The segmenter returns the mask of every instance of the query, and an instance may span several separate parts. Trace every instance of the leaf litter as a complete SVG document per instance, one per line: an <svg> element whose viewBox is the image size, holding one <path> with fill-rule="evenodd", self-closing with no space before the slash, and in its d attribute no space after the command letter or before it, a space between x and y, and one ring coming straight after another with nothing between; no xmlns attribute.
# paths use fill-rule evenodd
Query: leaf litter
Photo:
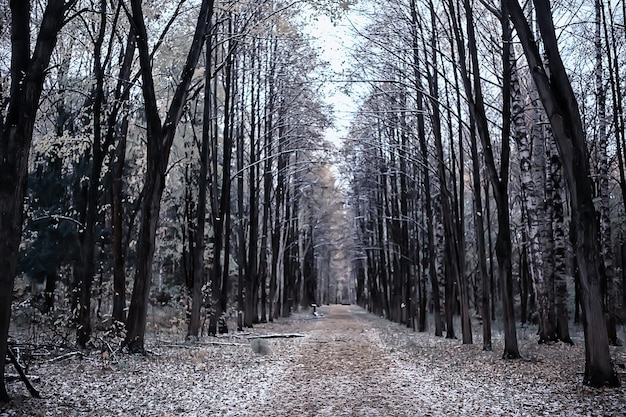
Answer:
<svg viewBox="0 0 626 417"><path fill-rule="evenodd" d="M510 361L500 359L503 346L502 334L494 332L492 353L481 350L480 327L476 324L474 345L464 345L459 341L416 332L370 314L356 306L324 306L321 315L298 314L270 323L255 325L252 332L202 338L196 342L176 341L176 333L168 334L172 339L147 341L148 355L128 355L106 349L52 357L36 356L30 365L28 374L40 377L36 385L43 399L31 398L20 380L8 384L13 401L0 407L0 416L189 416L548 416L626 416L626 388L594 389L581 385L584 366L584 346L580 329L572 329L576 345L556 344L539 346L532 327L521 330L518 336L523 359ZM626 350L622 347L611 347L612 356L617 364L626 363Z"/></svg>

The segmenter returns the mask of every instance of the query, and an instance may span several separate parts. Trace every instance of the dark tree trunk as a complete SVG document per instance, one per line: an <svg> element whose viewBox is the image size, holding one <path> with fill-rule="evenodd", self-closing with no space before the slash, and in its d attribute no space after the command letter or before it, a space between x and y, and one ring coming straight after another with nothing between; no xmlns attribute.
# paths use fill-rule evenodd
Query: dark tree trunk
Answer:
<svg viewBox="0 0 626 417"><path fill-rule="evenodd" d="M610 167L609 157L607 152L608 142L606 107L606 90L604 78L603 61L604 50L601 33L603 4L602 0L595 0L595 24L596 28L594 37L595 53L596 92L595 93L597 117L598 121L597 136L598 159L597 164L597 180L596 184L600 202L599 213L600 244L603 279L604 302L607 318L607 328L610 344L619 345L617 334L616 305L616 273L615 275L610 206L611 191L609 187Z"/></svg>
<svg viewBox="0 0 626 417"><path fill-rule="evenodd" d="M102 47L105 39L107 15L107 1L101 0L99 13L100 19L98 34L94 43L94 72L95 84L91 95L93 123L93 138L91 171L87 188L86 215L85 223L79 235L80 266L77 270L77 281L80 287L77 338L78 345L85 348L91 336L91 293L95 269L95 250L96 242L95 233L98 209L100 181L106 151L112 140L113 136L103 142L102 125L102 112L104 101L104 74L102 58Z"/></svg>
<svg viewBox="0 0 626 417"><path fill-rule="evenodd" d="M271 206L272 197L271 197L273 181L272 168L275 160L278 175L280 175L280 149L278 152L278 157L273 157L274 147L274 131L277 127L279 141L282 127L282 119L278 118L278 126L274 126L274 115L277 101L275 84L276 66L276 59L271 59L269 65L268 95L266 109L266 138L265 151L266 155L265 170L265 193L269 195L266 196L265 203L268 207L268 222L265 233L268 235L270 256L268 297L267 304L268 312L268 319L271 323L275 317L275 304L278 282L277 278L278 268L278 256L280 248L280 210L281 206L280 199L280 194L282 194L282 188L279 192L280 183L278 181L274 194L274 205ZM269 52L269 56L273 58L277 53L278 42L276 38L272 38L269 42L268 48Z"/></svg>
<svg viewBox="0 0 626 417"><path fill-rule="evenodd" d="M483 208L481 191L480 172L481 161L479 160L476 136L474 132L470 132L472 164L473 169L472 174L473 180L475 213L474 217L476 238L476 245L478 256L478 271L481 282L481 308L483 332L483 350L492 351L491 333L490 292L490 282L487 267L485 251L486 250L484 236Z"/></svg>
<svg viewBox="0 0 626 417"><path fill-rule="evenodd" d="M267 282L269 266L267 261L268 257L268 242L272 234L270 219L271 198L272 184L272 148L273 137L274 89L273 85L274 67L274 63L271 63L269 73L269 101L266 105L264 112L265 123L264 126L264 140L263 153L264 157L263 170L263 211L262 236L259 268L260 266L261 281L260 285L261 293L261 323L271 319L272 307L268 306L267 287Z"/></svg>
<svg viewBox="0 0 626 417"><path fill-rule="evenodd" d="M54 308L56 286L58 275L56 271L47 271L45 274L45 285L44 292L43 313L46 314L52 312Z"/></svg>
<svg viewBox="0 0 626 417"><path fill-rule="evenodd" d="M216 181L212 183L213 250L213 261L211 269L212 312L209 325L209 335L217 335L217 322L223 312L221 308L221 299L222 289L227 283L227 277L223 272L226 264L227 252L231 249L225 245L229 242L229 235L230 231L226 229L227 219L230 214L231 174L231 164L233 148L234 123L234 96L235 86L234 77L235 65L234 54L236 45L232 39L234 23L229 16L226 23L226 36L230 39L225 48L225 61L223 81L224 101L224 108L222 136L223 152L221 164L222 168L222 185L220 190ZM213 140L212 154L213 178L217 178L218 166L218 149L217 119L215 119L215 129L212 136ZM212 93L217 96L217 86ZM222 265L222 251L224 251L224 262ZM242 135L242 128L239 128L239 135ZM217 109L217 103L213 106ZM216 96L212 99L217 100Z"/></svg>
<svg viewBox="0 0 626 417"><path fill-rule="evenodd" d="M131 0L132 18L135 31L143 82L142 86L147 123L147 166L143 189L143 207L137 246L137 262L135 278L127 322L127 333L124 344L130 352L144 352L144 341L147 311L152 275L152 268L161 197L165 186L165 177L169 156L177 125L181 117L194 71L201 54L213 11L213 0L203 0L200 10L195 31L181 78L163 123L160 118L153 81L151 57L148 50L148 41L141 0Z"/></svg>
<svg viewBox="0 0 626 417"><path fill-rule="evenodd" d="M623 95L620 90L621 82L619 55L615 34L616 27L612 10L608 7L610 32L610 36L604 7L601 7L602 19L605 42L607 46L606 50L608 65L609 84L611 88L611 94L613 106L613 121L619 177L618 184L619 182L622 199L622 204L626 204L626 179L624 155L624 150L626 147L624 142L626 135L624 116ZM624 259L620 250L618 253L622 260L620 265L616 267L615 271L621 271L621 277L616 273L615 280L617 296L621 290L622 298L622 308L626 303L626 268L624 268ZM621 249L623 241L621 231L618 240ZM626 10L626 5L622 4L623 10Z"/></svg>
<svg viewBox="0 0 626 417"><path fill-rule="evenodd" d="M64 12L69 5L63 0L49 0L45 9L32 57L30 45L30 1L20 0L10 0L11 18L11 79L10 96L5 118L1 121L0 156L0 257L0 401L7 402L9 398L6 388L4 375L14 280L16 272L23 221L23 209L29 156L34 124L45 77L52 53L56 45L57 36L64 22Z"/></svg>
<svg viewBox="0 0 626 417"><path fill-rule="evenodd" d="M249 326L259 322L257 300L258 302L259 272L258 256L259 248L259 211L258 204L259 194L257 188L257 148L256 127L257 107L255 81L252 76L251 97L251 120L250 145L248 173L248 188L249 208L250 212L249 217L249 229L248 268L246 277L245 300L244 325ZM254 69L255 63L254 54L250 64Z"/></svg>
<svg viewBox="0 0 626 417"><path fill-rule="evenodd" d="M512 253L511 244L508 199L510 104L510 65L509 61L510 35L506 8L503 3L502 20L504 44L503 53L503 128L500 173L496 168L482 93L480 74L472 8L468 0L463 0L464 8L466 17L467 41L472 69L473 79L470 78L466 65L464 42L459 25L453 21L454 28L461 65L461 73L469 105L470 113L475 121L478 135L481 141L485 157L485 161L492 186L496 203L498 226L498 232L496 240L496 256L498 260L498 275L502 293L503 313L503 321L505 336L505 344L503 358L512 359L520 357L518 349L514 315L511 259ZM450 2L451 11L455 10Z"/></svg>
<svg viewBox="0 0 626 417"><path fill-rule="evenodd" d="M433 36L431 42L433 69L428 72L430 96L432 108L432 121L437 161L437 170L439 179L441 206L445 240L445 253L449 260L446 266L446 319L447 323L446 338L455 338L453 323L453 316L456 309L456 291L458 287L461 304L461 321L463 337L463 343L472 343L471 326L469 320L467 285L461 258L459 242L462 237L458 236L459 229L458 218L455 213L457 204L453 200L456 190L450 191L446 173L447 169L444 158L439 103L438 71L436 58L438 51L434 31L437 18L431 2L430 6L431 20L433 28Z"/></svg>
<svg viewBox="0 0 626 417"><path fill-rule="evenodd" d="M553 183L552 187L555 192L552 199L553 209L554 262L554 269L556 329L556 338L565 343L574 344L569 334L568 294L567 285L567 266L566 261L567 253L567 243L565 233L564 214L563 201L561 197L561 191L563 188L561 173L561 165L558 155L551 155L550 160L550 179ZM553 142L552 147L555 146Z"/></svg>
<svg viewBox="0 0 626 417"><path fill-rule="evenodd" d="M126 305L126 284L125 261L124 236L123 229L123 198L122 181L126 150L126 141L128 129L128 117L124 116L122 123L119 139L113 160L112 175L113 173L112 188L112 247L113 269L113 290L114 288L112 317L115 321L123 323L126 317L125 309Z"/></svg>
<svg viewBox="0 0 626 417"><path fill-rule="evenodd" d="M236 164L237 168L237 208L238 222L237 235L238 242L237 259L238 265L237 298L238 320L238 328L242 332L244 324L244 313L245 309L244 294L245 278L247 266L246 253L246 236L244 224L246 216L244 198L244 158L243 133L237 132Z"/></svg>
<svg viewBox="0 0 626 417"><path fill-rule="evenodd" d="M417 105L418 135L422 164L422 170L425 199L424 203L426 214L428 244L428 274L431 283L435 328L435 336L443 336L443 321L441 315L441 301L439 295L439 285L437 275L435 269L436 260L434 232L433 212L431 196L432 196L430 180L431 174L429 166L429 155L426 142L426 132L424 116L424 110L423 87L421 82L418 34L418 18L415 0L411 0L412 35L413 61Z"/></svg>
<svg viewBox="0 0 626 417"><path fill-rule="evenodd" d="M207 39L205 50L206 64L205 75L202 141L200 148L200 165L198 183L198 198L195 231L195 241L193 247L193 276L191 290L192 304L187 337L198 337L200 329L201 319L200 314L202 302L202 288L205 282L205 267L204 263L205 241L206 208L207 200L207 188L209 184L208 174L209 152L209 145L211 141L211 132L213 112L211 95L212 91L211 73L212 63L212 48L211 35Z"/></svg>
<svg viewBox="0 0 626 417"><path fill-rule="evenodd" d="M108 124L109 136L117 135L117 144L111 162L111 171L113 176L111 184L112 202L111 212L113 274L113 282L114 290L112 318L116 321L121 323L125 322L126 316L126 295L125 248L123 226L123 178L129 122L128 117L128 101L131 87L130 78L135 50L134 32L131 28L122 60L118 83L115 94L124 110L121 123L118 125L115 111L111 113ZM119 105L116 109L120 109Z"/></svg>

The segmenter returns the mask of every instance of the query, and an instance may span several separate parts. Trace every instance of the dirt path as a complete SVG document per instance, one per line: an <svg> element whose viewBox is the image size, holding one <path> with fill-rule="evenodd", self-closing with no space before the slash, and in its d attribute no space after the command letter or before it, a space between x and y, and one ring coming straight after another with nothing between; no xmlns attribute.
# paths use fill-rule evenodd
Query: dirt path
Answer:
<svg viewBox="0 0 626 417"><path fill-rule="evenodd" d="M402 381L398 377L400 373L392 359L372 340L378 337L369 320L358 317L367 315L360 309L349 306L334 306L321 309L326 314L322 319L313 321L311 328L306 330L307 336L292 353L289 366L284 370L284 380L278 381L267 402L268 406L258 411L269 416L275 404L280 404L283 415L296 416L308 415L327 416L362 416L403 415L399 412L406 409L402 400L409 395L406 389L409 381Z"/></svg>
<svg viewBox="0 0 626 417"><path fill-rule="evenodd" d="M370 314L357 306L326 306L321 311L326 315L321 319L301 322L300 326L306 337L275 353L289 359L272 381L270 392L266 392L263 402L252 405L253 415L280 416L583 416L589 415L626 416L626 389L610 390L593 390L582 386L580 373L583 365L582 339L575 348L567 345L538 346L533 329L525 330L519 337L524 360L506 361L500 359L502 339L496 332L493 352L482 352L480 340L471 345L463 345L457 340L437 338L427 333L419 333ZM613 352L617 362L624 361L625 353L622 347Z"/></svg>
<svg viewBox="0 0 626 417"><path fill-rule="evenodd" d="M32 399L20 383L11 383L8 390L15 400L10 405L0 405L0 416L90 417L119 416L174 417L250 416L254 417L397 416L626 416L626 387L613 390L595 390L582 386L584 351L580 328L572 328L576 345L538 345L534 328L520 328L518 335L523 360L501 361L502 335L494 328L494 352L482 352L478 326L474 330L475 344L463 345L460 341L435 337L430 333L419 333L370 314L355 306L323 306L321 318L303 313L271 323L257 325L247 334L232 334L218 338L204 338L193 344L180 339L185 332L176 327L155 334L148 347L152 353L148 357L94 350L57 360L61 352L40 358L31 364L29 374L39 376L36 386L44 398ZM626 363L626 347L616 347L611 350L616 363ZM260 335L298 333L304 337L290 338L250 339ZM251 339L263 344L263 354L251 348Z"/></svg>

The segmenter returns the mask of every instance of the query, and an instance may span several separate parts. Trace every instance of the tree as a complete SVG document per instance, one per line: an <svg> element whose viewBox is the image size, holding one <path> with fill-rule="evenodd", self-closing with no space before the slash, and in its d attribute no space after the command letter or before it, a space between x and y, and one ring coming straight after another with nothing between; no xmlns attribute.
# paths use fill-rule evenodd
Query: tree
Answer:
<svg viewBox="0 0 626 417"><path fill-rule="evenodd" d="M503 357L509 359L519 358L514 315L511 260L512 256L509 207L508 202L509 151L510 121L510 64L509 60L510 32L506 10L501 10L501 15L503 34L503 85L502 140L500 156L500 170L496 166L485 107L480 75L480 70L472 7L468 1L464 0L463 4L466 18L467 41L472 71L470 76L466 63L466 53L460 25L456 20L456 14L454 4L449 0L449 9L452 16L462 78L471 116L476 124L477 133L480 139L485 157L485 161L496 204L498 223L498 233L496 241L496 254L498 261L498 274L502 292L503 312L503 318L505 333L505 345Z"/></svg>
<svg viewBox="0 0 626 417"><path fill-rule="evenodd" d="M11 17L11 82L9 103L5 117L0 123L0 211L2 215L0 224L0 401L9 401L5 383L4 372L14 279L16 271L23 219L23 208L26 185L27 168L34 124L45 77L51 55L55 47L58 35L64 23L65 13L75 1L55 0L48 1L46 6L32 54L30 45L31 9L30 1L22 0L12 0L10 3Z"/></svg>
<svg viewBox="0 0 626 417"><path fill-rule="evenodd" d="M124 168L129 128L128 101L130 93L130 79L135 49L134 31L131 27L121 60L121 67L119 73L119 81L115 92L115 96L121 104L122 119L119 124L115 117L118 112L112 111L109 117L109 135L117 135L117 143L110 161L110 170L112 174L111 189L112 200L111 209L112 248L113 268L113 288L114 292L112 318L121 323L125 322L126 314L125 310L126 298L125 246L123 228L123 185Z"/></svg>
<svg viewBox="0 0 626 417"><path fill-rule="evenodd" d="M419 69L418 30L418 24L417 9L414 0L410 2L412 30L411 30L413 53L414 82L416 83L417 127L422 160L423 180L423 185L426 196L424 204L427 225L428 251L428 256L424 258L428 265L428 276L431 282L433 304L435 325L435 335L442 336L442 324L440 300L437 279L437 275L435 271L436 260L434 234L434 227L432 203L430 196L431 195L430 172L426 142L426 132L424 118L424 110L423 87L419 81L421 76Z"/></svg>
<svg viewBox="0 0 626 417"><path fill-rule="evenodd" d="M607 148L608 142L606 105L607 96L604 78L602 40L601 32L603 0L595 0L595 32L594 36L595 58L596 109L598 121L597 132L598 159L597 168L598 185L597 186L600 202L599 208L601 261L603 266L603 276L605 292L605 307L607 311L607 328L610 344L618 345L616 323L616 315L615 272L613 254L612 230L610 214L609 160Z"/></svg>
<svg viewBox="0 0 626 417"><path fill-rule="evenodd" d="M213 13L213 0L202 1L194 34L180 80L166 114L165 120L161 122L154 84L151 59L148 49L148 36L142 9L141 0L131 0L132 22L135 32L143 83L142 87L147 125L147 168L144 179L142 211L137 249L137 265L131 301L127 321L127 333L124 344L132 352L143 352L147 309L151 281L155 239L160 209L160 201L165 185L165 177L171 148L177 126L180 120L197 63L200 57Z"/></svg>
<svg viewBox="0 0 626 417"><path fill-rule="evenodd" d="M583 383L594 387L608 386L619 386L620 382L611 362L608 335L601 294L601 280L599 234L593 197L587 146L577 101L559 51L550 5L548 1L534 0L537 13L537 22L542 38L548 63L544 64L539 53L538 45L520 6L518 0L510 0L510 16L519 36L532 76L549 119L565 171L576 229L576 251L582 297L586 360Z"/></svg>

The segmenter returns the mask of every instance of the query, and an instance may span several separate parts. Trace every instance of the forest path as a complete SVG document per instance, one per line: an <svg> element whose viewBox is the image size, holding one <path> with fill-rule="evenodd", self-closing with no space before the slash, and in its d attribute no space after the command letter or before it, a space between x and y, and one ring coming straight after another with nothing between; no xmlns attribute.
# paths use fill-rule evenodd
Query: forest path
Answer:
<svg viewBox="0 0 626 417"><path fill-rule="evenodd" d="M303 333L306 337L273 342L269 356L281 357L282 366L272 374L261 400L248 405L254 416L542 416L584 416L589 415L626 416L626 387L615 390L593 390L581 385L584 356L582 335L576 336L577 345L537 345L536 328L520 328L520 348L525 359L510 361L500 359L503 341L501 332L494 328L494 352L483 352L479 335L480 327L476 322L474 328L475 344L463 345L459 340L438 338L429 333L417 333L407 327L373 315L356 306L333 305L320 308L324 316L318 319L297 319L283 324L291 330ZM626 350L617 347L612 354L618 363L625 361Z"/></svg>
<svg viewBox="0 0 626 417"><path fill-rule="evenodd" d="M275 405L281 404L280 415L297 416L362 416L403 415L412 400L408 387L410 382L399 378L401 371L380 345L379 334L372 325L372 318L363 310L354 306L335 305L322 308L323 317L309 322L305 338L290 355L289 364L284 371L284 379L277 381L266 404L270 407L259 410L260 414L271 415L272 411L276 412Z"/></svg>
<svg viewBox="0 0 626 417"><path fill-rule="evenodd" d="M505 361L500 358L503 347L501 330L494 329L494 352L482 351L479 325L475 322L473 345L463 345L459 340L436 337L430 333L417 333L407 327L368 313L359 307L335 305L319 307L322 317L302 312L248 329L218 337L204 337L194 342L184 341L184 330L175 325L150 334L148 356L122 354L105 346L103 350L79 351L53 351L33 359L28 373L39 377L35 384L43 399L33 399L18 381L8 385L14 400L10 405L0 405L0 416L57 417L211 417L215 416L244 417L434 416L626 416L626 386L613 390L596 390L583 386L584 348L580 326L571 329L576 345L538 345L534 327L519 328L518 335L523 360ZM617 364L626 363L626 347L615 347L610 351ZM154 318L172 319L172 310L160 308ZM297 333L304 337L281 337Z"/></svg>

